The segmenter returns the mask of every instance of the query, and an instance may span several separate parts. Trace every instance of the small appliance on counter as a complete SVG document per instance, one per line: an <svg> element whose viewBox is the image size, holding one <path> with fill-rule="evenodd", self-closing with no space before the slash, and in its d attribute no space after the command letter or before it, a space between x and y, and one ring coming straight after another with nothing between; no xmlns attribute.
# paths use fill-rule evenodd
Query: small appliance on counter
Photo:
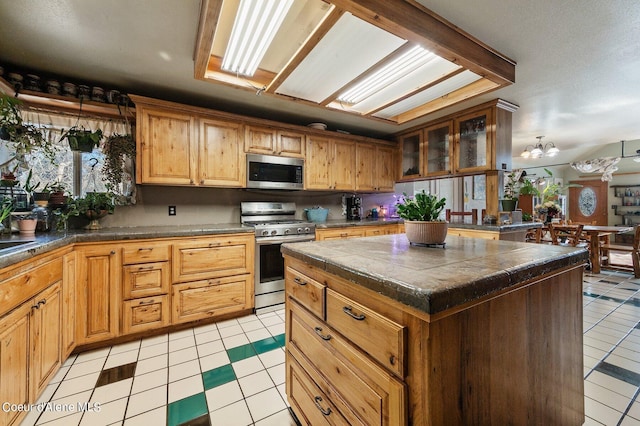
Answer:
<svg viewBox="0 0 640 426"><path fill-rule="evenodd" d="M354 195L346 198L346 216L347 220L361 220L362 216L362 198Z"/></svg>

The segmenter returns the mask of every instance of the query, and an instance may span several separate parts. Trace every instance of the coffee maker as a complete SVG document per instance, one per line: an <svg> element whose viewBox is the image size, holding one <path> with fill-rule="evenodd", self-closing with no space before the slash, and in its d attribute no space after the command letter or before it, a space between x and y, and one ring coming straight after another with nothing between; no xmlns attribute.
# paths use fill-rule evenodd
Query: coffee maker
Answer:
<svg viewBox="0 0 640 426"><path fill-rule="evenodd" d="M362 216L361 214L362 202L362 198L358 196L353 195L346 198L346 214L347 220L361 220Z"/></svg>

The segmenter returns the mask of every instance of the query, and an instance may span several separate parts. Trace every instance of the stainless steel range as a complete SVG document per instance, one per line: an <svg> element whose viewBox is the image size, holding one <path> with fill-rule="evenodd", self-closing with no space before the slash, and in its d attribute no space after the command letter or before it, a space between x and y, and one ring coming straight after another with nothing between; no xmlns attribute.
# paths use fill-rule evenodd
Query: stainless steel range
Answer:
<svg viewBox="0 0 640 426"><path fill-rule="evenodd" d="M241 223L255 229L256 242L255 265L255 303L256 311L265 311L279 308L284 302L284 260L279 250L282 243L309 241L315 240L315 223L295 219L296 208L295 203L265 202L241 202Z"/></svg>

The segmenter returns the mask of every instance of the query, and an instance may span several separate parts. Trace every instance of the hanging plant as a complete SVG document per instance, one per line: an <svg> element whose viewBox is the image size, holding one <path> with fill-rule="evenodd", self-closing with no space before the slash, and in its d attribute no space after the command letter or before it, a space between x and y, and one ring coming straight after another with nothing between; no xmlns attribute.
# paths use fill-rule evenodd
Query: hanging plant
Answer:
<svg viewBox="0 0 640 426"><path fill-rule="evenodd" d="M55 164L56 150L55 146L44 134L44 129L34 125L25 123L22 117L20 109L21 103L19 99L4 94L0 96L0 139L8 141L13 148L14 153L13 158L8 161L17 160L19 163L24 161L24 156L27 154L38 153L43 155L51 164Z"/></svg>
<svg viewBox="0 0 640 426"><path fill-rule="evenodd" d="M93 151L94 147L98 146L103 137L102 130L98 129L94 131L87 130L83 127L74 126L67 131L63 133L62 138L66 138L72 151L91 152Z"/></svg>
<svg viewBox="0 0 640 426"><path fill-rule="evenodd" d="M136 144L133 135L129 134L113 134L105 140L102 150L105 157L102 171L110 189L114 190L120 186L123 182L125 163L126 159L135 159L136 151Z"/></svg>

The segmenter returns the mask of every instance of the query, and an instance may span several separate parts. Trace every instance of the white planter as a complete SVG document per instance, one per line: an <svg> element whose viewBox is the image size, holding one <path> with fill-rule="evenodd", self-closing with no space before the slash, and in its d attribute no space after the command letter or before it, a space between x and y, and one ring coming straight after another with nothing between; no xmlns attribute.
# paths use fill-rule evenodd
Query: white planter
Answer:
<svg viewBox="0 0 640 426"><path fill-rule="evenodd" d="M448 227L448 223L444 221L404 221L406 236L411 243L418 244L440 244L444 242L446 238Z"/></svg>

